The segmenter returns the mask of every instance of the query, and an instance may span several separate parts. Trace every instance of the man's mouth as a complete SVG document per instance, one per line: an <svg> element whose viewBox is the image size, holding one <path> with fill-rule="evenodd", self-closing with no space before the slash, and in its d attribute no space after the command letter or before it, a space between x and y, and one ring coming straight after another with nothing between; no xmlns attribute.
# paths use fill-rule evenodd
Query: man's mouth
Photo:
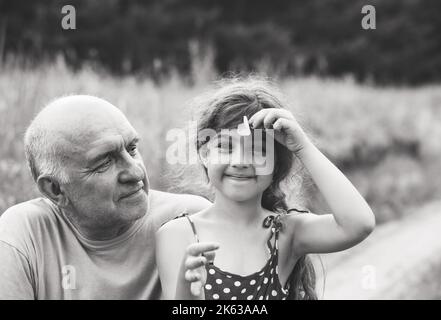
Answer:
<svg viewBox="0 0 441 320"><path fill-rule="evenodd" d="M143 189L144 185L142 183L140 186L133 190L127 193L123 194L120 198L120 200L123 199L128 198L134 196L143 191Z"/></svg>

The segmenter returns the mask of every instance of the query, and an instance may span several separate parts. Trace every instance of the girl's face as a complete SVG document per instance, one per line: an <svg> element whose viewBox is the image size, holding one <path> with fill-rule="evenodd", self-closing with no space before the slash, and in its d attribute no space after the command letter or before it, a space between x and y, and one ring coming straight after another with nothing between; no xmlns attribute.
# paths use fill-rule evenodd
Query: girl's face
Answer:
<svg viewBox="0 0 441 320"><path fill-rule="evenodd" d="M235 128L228 130L223 130L208 143L205 158L205 164L211 185L219 192L229 199L240 202L255 199L259 199L262 194L270 185L272 181L272 173L265 172L263 175L260 169L267 158L274 155L273 150L266 150L269 148L263 139L256 139L256 135L244 136L240 136Z"/></svg>

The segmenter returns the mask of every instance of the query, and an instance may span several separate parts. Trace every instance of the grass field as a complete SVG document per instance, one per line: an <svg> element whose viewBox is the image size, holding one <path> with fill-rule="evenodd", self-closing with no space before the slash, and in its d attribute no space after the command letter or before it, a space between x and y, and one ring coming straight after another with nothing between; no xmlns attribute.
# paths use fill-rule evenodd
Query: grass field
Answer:
<svg viewBox="0 0 441 320"><path fill-rule="evenodd" d="M322 151L343 170L363 194L374 209L378 222L399 218L410 208L415 208L441 194L441 180L437 179L441 172L441 85L432 85L416 88L379 87L355 84L351 79L292 78L277 81L281 88L292 103L291 109L298 117ZM171 170L165 160L165 150L170 143L164 138L168 129L185 125L192 111L185 105L191 98L207 90L210 84L209 79L199 78L195 85L190 86L178 76L173 76L158 85L147 78L131 76L119 78L96 72L89 67L76 72L69 70L61 59L52 64L44 64L37 68L26 68L10 63L0 66L0 214L9 206L38 195L25 165L22 138L26 126L40 108L55 97L71 93L92 94L105 98L123 110L142 137L141 151L147 165L152 186L164 190L177 190L175 180L165 174ZM327 211L326 207L311 184L306 181L304 193L295 189L290 192L300 197L308 206L317 211ZM199 176L192 176L193 187L189 186L184 190L196 192L199 187Z"/></svg>

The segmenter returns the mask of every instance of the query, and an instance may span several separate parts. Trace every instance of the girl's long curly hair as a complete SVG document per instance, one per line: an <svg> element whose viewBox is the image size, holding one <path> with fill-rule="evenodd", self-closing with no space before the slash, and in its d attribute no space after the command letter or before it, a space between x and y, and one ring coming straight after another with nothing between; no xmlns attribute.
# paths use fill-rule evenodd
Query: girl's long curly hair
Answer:
<svg viewBox="0 0 441 320"><path fill-rule="evenodd" d="M229 129L236 128L243 120L243 116L250 117L262 109L271 108L284 108L282 96L276 87L269 80L253 77L245 79L228 79L220 81L220 88L213 92L199 99L198 104L203 110L197 123L198 127L198 133L205 129L211 129L217 132L223 129ZM274 144L275 154L275 160L272 183L262 194L262 207L268 210L282 215L287 213L288 207L285 194L282 190L281 184L290 174L297 159L290 150L275 140ZM303 256L296 263L289 278L290 288L288 299L317 300L317 295L315 289L316 276L313 264L308 256ZM207 142L197 136L196 146L198 150Z"/></svg>

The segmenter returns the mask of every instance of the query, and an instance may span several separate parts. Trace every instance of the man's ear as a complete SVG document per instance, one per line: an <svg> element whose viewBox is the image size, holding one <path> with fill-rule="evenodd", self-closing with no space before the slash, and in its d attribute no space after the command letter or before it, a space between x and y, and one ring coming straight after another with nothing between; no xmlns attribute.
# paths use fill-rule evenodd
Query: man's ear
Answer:
<svg viewBox="0 0 441 320"><path fill-rule="evenodd" d="M53 202L59 206L64 208L68 204L68 200L57 179L51 176L40 176L37 181L37 185L40 192Z"/></svg>

